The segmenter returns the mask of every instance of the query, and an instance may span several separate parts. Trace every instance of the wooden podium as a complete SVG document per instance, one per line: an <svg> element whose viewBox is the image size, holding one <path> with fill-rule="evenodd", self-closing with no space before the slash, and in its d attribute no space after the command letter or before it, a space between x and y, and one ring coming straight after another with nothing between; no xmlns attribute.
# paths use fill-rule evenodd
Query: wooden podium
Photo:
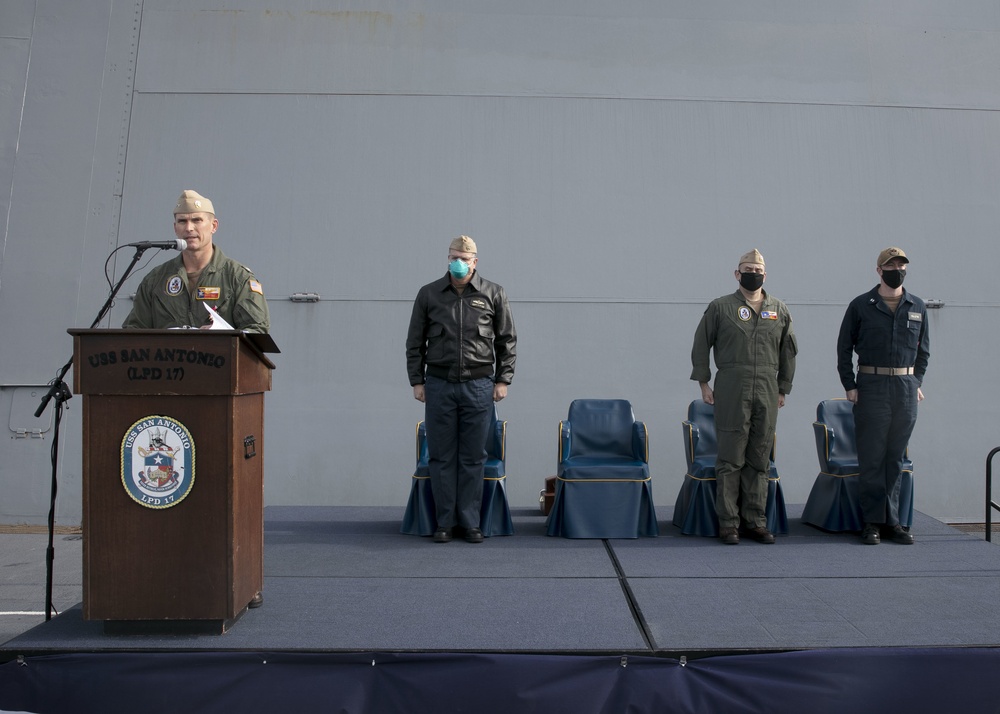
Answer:
<svg viewBox="0 0 1000 714"><path fill-rule="evenodd" d="M106 632L224 632L244 611L263 585L263 458L264 392L270 390L272 364L252 339L274 346L270 338L231 331L177 330L69 330L74 339L74 392L83 395L83 618L104 621Z"/></svg>

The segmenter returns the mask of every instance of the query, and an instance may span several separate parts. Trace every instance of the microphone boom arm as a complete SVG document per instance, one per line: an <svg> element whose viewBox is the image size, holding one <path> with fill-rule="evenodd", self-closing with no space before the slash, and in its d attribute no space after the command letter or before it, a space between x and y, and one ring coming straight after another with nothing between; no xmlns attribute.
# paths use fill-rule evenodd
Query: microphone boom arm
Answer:
<svg viewBox="0 0 1000 714"><path fill-rule="evenodd" d="M129 265L124 272L120 280L114 285L110 294L92 324L91 329L95 328L110 310L117 294L146 250L144 246L137 246L136 251ZM39 418L44 411L49 401L54 397L61 387L66 388L62 381L72 365L72 358L65 364L51 384L51 388L42 399L34 414L35 418ZM71 392L70 396L62 401L65 401L71 398Z"/></svg>

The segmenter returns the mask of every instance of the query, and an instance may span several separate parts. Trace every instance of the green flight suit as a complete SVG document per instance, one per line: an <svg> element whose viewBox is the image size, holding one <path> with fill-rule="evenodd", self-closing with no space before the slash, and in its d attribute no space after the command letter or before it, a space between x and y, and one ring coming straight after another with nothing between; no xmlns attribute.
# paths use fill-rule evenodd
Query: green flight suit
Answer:
<svg viewBox="0 0 1000 714"><path fill-rule="evenodd" d="M696 330L692 351L692 380L708 383L711 378L709 355L713 348L717 372L714 387L715 404L714 409L718 446L716 470L717 491L716 506L720 528L739 527L741 518L746 527L766 526L765 512L770 455L773 446L779 394L790 394L794 374L797 345L790 314L784 303L766 293L758 315L738 291L710 302Z"/></svg>
<svg viewBox="0 0 1000 714"><path fill-rule="evenodd" d="M143 278L136 293L132 310L123 323L124 328L157 329L188 326L199 327L208 323L209 316L201 302L212 308L228 323L236 329L259 333L267 333L269 329L269 311L261 285L249 268L225 256L215 244L212 259L202 272L196 286L189 285L187 273L183 265L182 257L178 256L155 268Z"/></svg>

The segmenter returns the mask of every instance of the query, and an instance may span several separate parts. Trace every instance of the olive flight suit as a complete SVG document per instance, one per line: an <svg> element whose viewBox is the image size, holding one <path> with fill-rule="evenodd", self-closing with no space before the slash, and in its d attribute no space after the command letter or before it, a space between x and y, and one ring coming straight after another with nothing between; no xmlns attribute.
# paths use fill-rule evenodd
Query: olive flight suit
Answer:
<svg viewBox="0 0 1000 714"><path fill-rule="evenodd" d="M225 256L215 244L212 259L202 272L196 285L191 286L180 255L156 267L142 279L136 294L132 310L123 324L123 328L161 329L177 327L199 327L209 323L209 315L200 303L208 305L235 329L267 334L269 327L269 312L261 285L249 268Z"/></svg>
<svg viewBox="0 0 1000 714"><path fill-rule="evenodd" d="M718 446L716 470L717 491L716 506L720 528L739 527L741 519L748 528L766 526L765 512L770 455L773 446L779 394L790 394L794 374L797 345L790 314L783 302L765 293L759 315L747 304L741 292L737 291L710 302L696 330L692 351L692 380L708 383L711 377L709 355L713 349L717 372L714 387L715 404L714 409Z"/></svg>

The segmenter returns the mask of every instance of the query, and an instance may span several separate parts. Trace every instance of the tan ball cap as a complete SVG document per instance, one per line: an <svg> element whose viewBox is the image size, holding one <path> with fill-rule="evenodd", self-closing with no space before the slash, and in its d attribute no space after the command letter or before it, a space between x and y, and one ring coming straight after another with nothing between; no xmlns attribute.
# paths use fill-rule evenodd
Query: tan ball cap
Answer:
<svg viewBox="0 0 1000 714"><path fill-rule="evenodd" d="M908 263L909 261L904 251L897 247L890 247L880 251L877 261L877 267L880 267L889 261L895 258L899 258Z"/></svg>

